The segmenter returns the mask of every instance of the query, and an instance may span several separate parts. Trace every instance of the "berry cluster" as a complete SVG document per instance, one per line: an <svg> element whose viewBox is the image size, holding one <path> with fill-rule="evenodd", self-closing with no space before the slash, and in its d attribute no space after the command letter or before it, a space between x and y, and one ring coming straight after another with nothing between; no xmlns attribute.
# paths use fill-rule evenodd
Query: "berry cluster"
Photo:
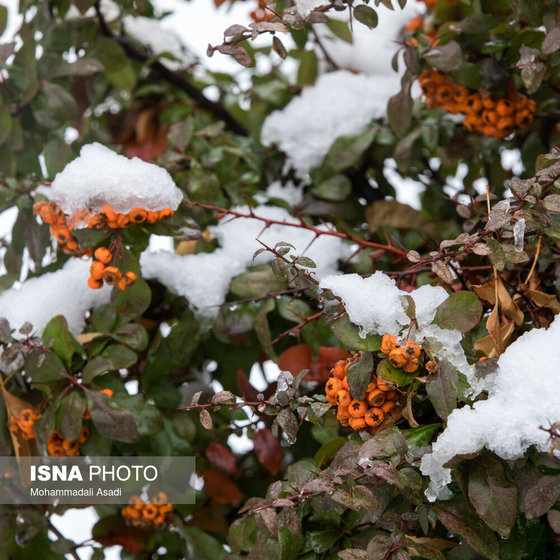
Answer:
<svg viewBox="0 0 560 560"><path fill-rule="evenodd" d="M148 503L144 502L141 497L135 495L130 498L128 505L122 508L121 512L124 519L133 525L139 527L157 527L171 520L173 510L173 506L169 504L166 494L162 492L160 492Z"/></svg>
<svg viewBox="0 0 560 560"><path fill-rule="evenodd" d="M105 284L116 287L122 291L135 284L136 276L132 271L122 272L115 266L117 257L115 249L120 242L116 244L114 249L100 247L94 253L92 247L81 248L72 233L72 229L77 225L84 225L91 229L99 230L105 228L119 230L133 225L145 223L152 224L172 217L174 213L170 207L157 211L150 211L140 207L133 208L129 213L118 213L108 204L103 205L101 212L95 213L85 209L72 217L65 215L55 202L40 201L34 204L33 210L35 215L40 216L43 222L50 224L50 231L66 254L79 257L96 255L92 263L88 280L89 287L93 289L99 289ZM108 266L111 261L115 261L112 266Z"/></svg>
<svg viewBox="0 0 560 560"><path fill-rule="evenodd" d="M400 395L398 391L393 389L393 384L384 381L373 374L362 400L358 400L352 397L347 378L347 368L356 361L357 357L355 356L345 361L338 362L331 371L332 376L327 382L325 387L327 402L338 405L337 419L343 427L349 426L355 430L360 430L378 426L383 422L385 415L395 407Z"/></svg>
<svg viewBox="0 0 560 560"><path fill-rule="evenodd" d="M100 289L105 284L111 286L115 286L121 290L125 290L134 284L137 278L135 274L131 271L123 273L115 266L107 266L116 258L109 248L101 247L95 251L93 260L90 269L90 275L88 282L89 287L93 289Z"/></svg>
<svg viewBox="0 0 560 560"><path fill-rule="evenodd" d="M77 257L86 256L91 257L92 253L92 248L80 248L78 242L72 234L73 227L75 222L65 215L55 202L40 201L34 204L33 209L34 214L39 216L44 223L50 224L50 233L57 241L64 253Z"/></svg>
<svg viewBox="0 0 560 560"><path fill-rule="evenodd" d="M271 21L275 16L274 12L270 10L267 10L268 3L267 0L258 0L258 7L253 11L251 11L250 16L255 23L259 23L265 21Z"/></svg>
<svg viewBox="0 0 560 560"><path fill-rule="evenodd" d="M36 413L33 409L27 408L22 410L19 417L10 416L9 424L9 428L11 432L18 435L27 441L35 438L34 427L35 422L42 416Z"/></svg>
<svg viewBox="0 0 560 560"><path fill-rule="evenodd" d="M466 86L455 83L449 76L436 70L424 70L420 76L419 81L428 108L442 108L453 114L464 113L464 125L469 131L476 130L485 135L500 138L507 136L517 129L530 124L536 111L536 103L521 94L517 94L517 98L513 100L506 98L499 98L489 95L484 96L478 91L472 92Z"/></svg>
<svg viewBox="0 0 560 560"><path fill-rule="evenodd" d="M59 432L55 430L48 439L47 444L47 450L50 455L55 457L72 456L79 456L81 445L89 438L89 429L85 427L82 427L79 437L74 441L65 440Z"/></svg>

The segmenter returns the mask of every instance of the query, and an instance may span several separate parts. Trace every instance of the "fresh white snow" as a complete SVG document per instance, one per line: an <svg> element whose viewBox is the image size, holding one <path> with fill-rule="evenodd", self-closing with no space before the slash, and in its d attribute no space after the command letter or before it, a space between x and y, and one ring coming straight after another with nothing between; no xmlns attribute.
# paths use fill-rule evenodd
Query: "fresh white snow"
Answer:
<svg viewBox="0 0 560 560"><path fill-rule="evenodd" d="M253 260L254 251L263 247L256 238L271 247L281 241L291 243L296 249L292 254L299 255L304 254L315 261L317 268L309 270L319 279L327 275L337 274L338 261L350 256L350 245L340 238L322 235L313 242L315 234L306 229L277 224L264 229L264 222L251 218L231 219L227 217L210 231L220 247L213 252L182 256L165 252L144 252L141 258L142 273L145 278L156 278L176 293L185 297L201 316L214 317L218 312L218 306L224 302L231 279L244 271L252 264L258 264L269 261L273 258L271 253L263 252ZM252 210L257 216L288 223L297 224L298 220L282 208L269 206L259 206ZM248 213L248 207L237 207L233 209L243 213Z"/></svg>
<svg viewBox="0 0 560 560"><path fill-rule="evenodd" d="M109 204L118 212L126 213L136 207L141 207L151 211L166 208L176 209L182 200L182 193L175 185L167 170L154 164L145 162L135 157L131 159L121 155L98 143L83 146L78 157L68 164L55 178L52 184L53 199L66 214L73 215L82 210L92 209L99 212L104 204Z"/></svg>
<svg viewBox="0 0 560 560"><path fill-rule="evenodd" d="M432 501L447 495L445 485L451 481L451 471L443 466L457 455L473 453L485 447L504 459L515 459L521 457L530 446L534 445L541 451L548 451L550 446L549 434L539 427L547 427L560 419L560 401L557 388L560 381L560 371L557 366L560 361L560 317L556 318L548 329L534 329L526 333L507 348L498 361L499 368L487 385L489 399L476 402L472 407L468 406L453 411L447 420L447 426L432 447L432 452L424 456L421 463L421 472L431 477L431 483L425 495Z"/></svg>
<svg viewBox="0 0 560 560"><path fill-rule="evenodd" d="M69 260L60 270L50 273L46 273L39 277L26 280L21 286L12 288L0 293L0 316L7 318L12 328L19 329L26 321L32 324L36 333L41 334L47 323L55 316L62 315L67 319L70 331L74 334L81 333L85 326L85 313L90 309L106 303L110 300L111 287L105 286L98 290L93 290L88 286L87 281L89 275L90 261L75 258Z"/></svg>
<svg viewBox="0 0 560 560"><path fill-rule="evenodd" d="M360 133L372 120L384 118L387 100L380 92L391 79L385 76L368 77L342 70L321 75L314 86L307 87L282 110L273 112L264 122L261 133L261 140L264 146L276 145L286 154L292 167L302 176L314 168L320 165L333 142L340 136Z"/></svg>

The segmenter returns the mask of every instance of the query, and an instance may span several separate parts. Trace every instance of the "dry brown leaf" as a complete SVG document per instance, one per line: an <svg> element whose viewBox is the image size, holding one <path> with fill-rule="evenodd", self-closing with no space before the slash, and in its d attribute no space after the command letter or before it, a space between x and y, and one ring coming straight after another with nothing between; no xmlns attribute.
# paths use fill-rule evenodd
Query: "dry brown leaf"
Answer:
<svg viewBox="0 0 560 560"><path fill-rule="evenodd" d="M81 344L86 344L102 336L107 336L106 333L94 332L90 333L87 333L79 334L73 337Z"/></svg>
<svg viewBox="0 0 560 560"><path fill-rule="evenodd" d="M197 240L184 240L180 241L175 249L175 253L182 256L186 255L190 255L195 253L196 246Z"/></svg>
<svg viewBox="0 0 560 560"><path fill-rule="evenodd" d="M555 314L560 313L560 302L557 297L553 294L548 294L541 291L530 289L526 289L525 292L528 298L532 301L538 306L547 308L551 310Z"/></svg>
<svg viewBox="0 0 560 560"><path fill-rule="evenodd" d="M498 296L500 307L505 315L514 321L516 325L520 326L524 320L524 314L515 303L501 281L498 281ZM472 288L477 296L495 306L495 285L493 281L480 285L473 285Z"/></svg>
<svg viewBox="0 0 560 560"><path fill-rule="evenodd" d="M19 433L15 433L10 430L10 434L12 439L14 450L18 463L22 483L26 486L30 484L29 473L30 473L28 457L37 457L39 454L35 439L28 440L23 438ZM32 409L37 412L35 408L17 397L8 392L2 383L1 388L4 401L8 414L8 419L14 418L18 418L23 410L28 409Z"/></svg>

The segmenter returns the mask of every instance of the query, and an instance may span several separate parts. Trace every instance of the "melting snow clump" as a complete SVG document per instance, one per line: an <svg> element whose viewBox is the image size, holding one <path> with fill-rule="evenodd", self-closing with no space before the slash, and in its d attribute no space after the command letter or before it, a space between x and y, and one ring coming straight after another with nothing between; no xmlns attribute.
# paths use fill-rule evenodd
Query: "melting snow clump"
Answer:
<svg viewBox="0 0 560 560"><path fill-rule="evenodd" d="M27 280L18 288L12 288L0 293L0 316L4 317L9 321L11 328L19 329L26 321L32 324L35 332L40 335L48 322L57 315L63 315L67 320L70 331L74 334L81 333L85 326L85 312L110 301L111 287L105 286L98 290L91 290L87 284L90 265L89 261L77 259L71 259L58 271L44 274L39 277Z"/></svg>
<svg viewBox="0 0 560 560"><path fill-rule="evenodd" d="M505 460L520 458L529 447L534 445L541 451L548 451L550 445L549 434L540 428L560 420L560 400L558 396L560 352L560 317L556 318L548 329L534 329L526 333L509 346L498 361L498 370L493 376L493 382L488 389L488 399L453 411L447 419L447 426L432 447L432 452L423 456L421 467L422 474L430 476L431 482L426 494L431 501L447 496L446 486L451 480L451 471L443 466L457 455L474 453L485 447Z"/></svg>
<svg viewBox="0 0 560 560"><path fill-rule="evenodd" d="M309 257L315 261L317 268L309 270L319 279L327 275L338 274L338 261L351 255L350 244L337 237L323 236L316 239L313 232L300 228L277 224L265 229L262 221L250 218L231 219L227 217L211 229L212 235L221 246L213 252L182 256L170 253L160 252L152 253L146 252L140 257L143 277L157 279L177 294L185 297L201 316L212 318L218 314L218 306L224 302L231 279L244 271L253 264L260 264L268 262L273 258L271 253L263 252L253 260L253 253L262 247L257 238L270 247L281 241L288 242L297 248L292 253ZM252 210L257 215L268 219L297 225L300 221L283 208L268 206L259 206ZM244 213L249 213L249 207L237 207L232 210Z"/></svg>
<svg viewBox="0 0 560 560"><path fill-rule="evenodd" d="M261 138L263 145L269 146L275 144L288 155L291 164L297 172L303 175L320 164L327 154L332 143L340 136L358 134L374 119L385 117L387 99L379 97L379 89L383 87L385 76L369 76L357 75L347 71L337 71L321 75L314 86L307 87L282 110L273 112L265 121L262 128Z"/></svg>
<svg viewBox="0 0 560 560"><path fill-rule="evenodd" d="M168 172L164 169L156 165L145 162L135 157L131 159L121 155L98 143L83 146L78 157L68 164L63 171L57 174L52 184L53 198L65 214L73 215L82 210L100 211L104 203L109 204L118 212L127 213L135 207L141 207L152 211L168 208L177 209L182 199L182 192L177 188Z"/></svg>
<svg viewBox="0 0 560 560"><path fill-rule="evenodd" d="M329 4L329 0L295 0L296 7L299 13L302 17L306 17L312 11L316 8L320 6Z"/></svg>

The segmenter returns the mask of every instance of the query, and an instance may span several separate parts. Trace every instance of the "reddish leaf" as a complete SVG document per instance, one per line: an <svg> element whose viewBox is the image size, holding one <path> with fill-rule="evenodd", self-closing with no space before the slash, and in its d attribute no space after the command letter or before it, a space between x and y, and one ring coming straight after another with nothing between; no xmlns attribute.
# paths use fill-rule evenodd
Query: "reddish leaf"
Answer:
<svg viewBox="0 0 560 560"><path fill-rule="evenodd" d="M234 473L237 470L235 458L231 452L231 451L221 444L216 442L211 442L206 449L206 456L213 465L225 471Z"/></svg>
<svg viewBox="0 0 560 560"><path fill-rule="evenodd" d="M282 464L282 450L279 442L273 435L270 430L265 428L255 432L253 438L255 452L260 463L274 475L278 473Z"/></svg>
<svg viewBox="0 0 560 560"><path fill-rule="evenodd" d="M211 499L218 503L227 504L231 504L239 502L243 499L243 495L236 483L231 480L226 474L216 469L208 469L202 473L205 485L205 490Z"/></svg>
<svg viewBox="0 0 560 560"><path fill-rule="evenodd" d="M240 369L238 369L237 374L237 380L238 394L248 401L253 401L253 402L257 400L257 395L259 391L252 386L246 373Z"/></svg>
<svg viewBox="0 0 560 560"><path fill-rule="evenodd" d="M305 377L305 381L315 381L319 382L324 381L329 377L331 369L337 361L347 359L351 354L338 348L321 346L319 350L319 354L317 362L312 360L312 350L310 346L306 344L301 344L290 347L279 356L279 366L281 370L288 371L295 376L300 373L303 369L309 369L310 371Z"/></svg>
<svg viewBox="0 0 560 560"><path fill-rule="evenodd" d="M154 530L140 528L131 526L126 523L122 516L118 515L114 515L102 518L96 523L92 529L92 538L105 547L109 547L115 545L119 545L134 553L145 550Z"/></svg>

